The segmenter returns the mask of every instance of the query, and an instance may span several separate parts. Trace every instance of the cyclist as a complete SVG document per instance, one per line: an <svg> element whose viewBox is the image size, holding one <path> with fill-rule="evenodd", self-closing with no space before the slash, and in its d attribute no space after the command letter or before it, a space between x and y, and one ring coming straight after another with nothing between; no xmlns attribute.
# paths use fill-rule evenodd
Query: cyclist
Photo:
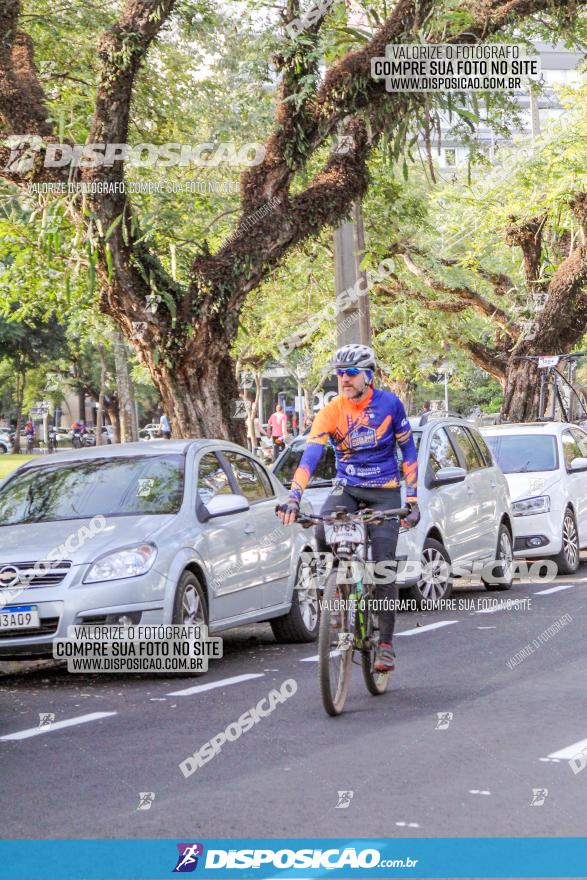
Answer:
<svg viewBox="0 0 587 880"><path fill-rule="evenodd" d="M415 527L420 518L417 502L417 452L402 401L392 392L375 389L373 376L376 365L373 349L361 344L350 344L339 348L332 359L332 365L341 379L342 393L325 406L314 418L304 453L292 481L288 503L281 506L277 514L285 525L293 524L299 512L301 497L320 460L328 441L334 445L337 466L335 485L321 511L324 516L340 505L350 512L357 511L361 502L370 507L381 510L401 507L400 478L395 451L396 442L401 447L407 492L406 501L411 510L401 524L408 528ZM393 671L395 656L392 639L395 622L394 602L396 595L395 581L390 584L376 586L376 598L384 601L380 615L380 639L374 669L381 672ZM370 527L373 561L380 562L394 559L399 527L397 520L390 520L380 525ZM316 534L319 550L327 550L323 526L318 526Z"/></svg>
<svg viewBox="0 0 587 880"><path fill-rule="evenodd" d="M34 447L35 433L35 429L34 424L32 420L28 420L24 427L24 432L26 439L27 452L32 454Z"/></svg>

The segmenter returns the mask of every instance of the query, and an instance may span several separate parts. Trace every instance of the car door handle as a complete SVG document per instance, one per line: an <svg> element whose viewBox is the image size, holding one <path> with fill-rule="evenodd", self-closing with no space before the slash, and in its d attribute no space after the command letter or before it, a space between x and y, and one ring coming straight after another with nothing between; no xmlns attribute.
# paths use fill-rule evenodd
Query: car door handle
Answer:
<svg viewBox="0 0 587 880"><path fill-rule="evenodd" d="M255 529L254 525L250 524L248 524L244 526L244 531L246 535L254 534L256 530Z"/></svg>

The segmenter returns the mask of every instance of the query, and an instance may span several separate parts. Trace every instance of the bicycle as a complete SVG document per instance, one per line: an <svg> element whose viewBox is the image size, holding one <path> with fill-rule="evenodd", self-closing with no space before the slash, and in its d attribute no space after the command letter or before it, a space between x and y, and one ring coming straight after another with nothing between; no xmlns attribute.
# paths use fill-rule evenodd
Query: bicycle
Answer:
<svg viewBox="0 0 587 880"><path fill-rule="evenodd" d="M587 420L587 389L583 386L576 383L576 369L579 358L584 357L587 352L576 352L568 354L547 356L517 356L513 360L522 360L536 363L540 371L540 383L538 407L538 421L557 421L574 422ZM562 372L558 365L565 365L567 376Z"/></svg>
<svg viewBox="0 0 587 880"><path fill-rule="evenodd" d="M378 615L371 610L370 600L374 597L374 584L364 584L362 577L354 574L358 567L361 571L363 562L370 559L370 539L368 526L380 524L386 520L399 519L409 514L409 507L380 511L364 508L355 513L349 513L344 507L340 507L326 516L299 514L297 521L305 527L324 522L326 541L331 546L335 562L352 563L349 567L356 579L354 583L337 583L338 568L334 564L327 578L323 593L322 609L319 631L319 670L322 701L326 712L333 717L342 713L347 698L352 674L352 663L355 652L359 652L364 682L370 694L378 696L386 692L390 672L378 672L373 669L379 640Z"/></svg>
<svg viewBox="0 0 587 880"><path fill-rule="evenodd" d="M32 455L34 451L34 436L29 434L27 435L26 436L26 450L27 454Z"/></svg>

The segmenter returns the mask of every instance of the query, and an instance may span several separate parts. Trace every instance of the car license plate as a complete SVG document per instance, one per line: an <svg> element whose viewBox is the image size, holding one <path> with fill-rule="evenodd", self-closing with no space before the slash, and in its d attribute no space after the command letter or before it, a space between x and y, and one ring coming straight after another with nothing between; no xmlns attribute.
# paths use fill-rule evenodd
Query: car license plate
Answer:
<svg viewBox="0 0 587 880"><path fill-rule="evenodd" d="M338 523L334 524L325 524L325 537L328 544L335 544L343 542L348 542L357 544L364 543L364 527L357 523Z"/></svg>
<svg viewBox="0 0 587 880"><path fill-rule="evenodd" d="M40 626L40 620L38 607L31 605L10 606L0 612L0 630L9 629L16 629L23 630L36 628Z"/></svg>

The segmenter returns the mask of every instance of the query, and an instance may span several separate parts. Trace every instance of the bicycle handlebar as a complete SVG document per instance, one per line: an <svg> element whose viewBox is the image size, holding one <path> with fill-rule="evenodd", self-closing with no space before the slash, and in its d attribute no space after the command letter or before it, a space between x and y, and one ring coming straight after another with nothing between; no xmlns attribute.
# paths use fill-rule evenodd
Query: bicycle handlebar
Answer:
<svg viewBox="0 0 587 880"><path fill-rule="evenodd" d="M318 514L313 514L309 515L300 511L296 519L297 522L302 525L316 525L320 523L333 524L345 522L358 522L366 524L377 525L387 520L394 519L398 519L408 515L411 511L410 505L405 507L381 511L365 508L359 511L352 513L341 507L336 509L333 513L324 515Z"/></svg>
<svg viewBox="0 0 587 880"><path fill-rule="evenodd" d="M567 360L571 360L577 358L582 357L587 355L587 351L580 352L576 352L567 354L555 355L538 355L514 356L511 360L516 360L537 361L544 357L557 357L560 361Z"/></svg>

